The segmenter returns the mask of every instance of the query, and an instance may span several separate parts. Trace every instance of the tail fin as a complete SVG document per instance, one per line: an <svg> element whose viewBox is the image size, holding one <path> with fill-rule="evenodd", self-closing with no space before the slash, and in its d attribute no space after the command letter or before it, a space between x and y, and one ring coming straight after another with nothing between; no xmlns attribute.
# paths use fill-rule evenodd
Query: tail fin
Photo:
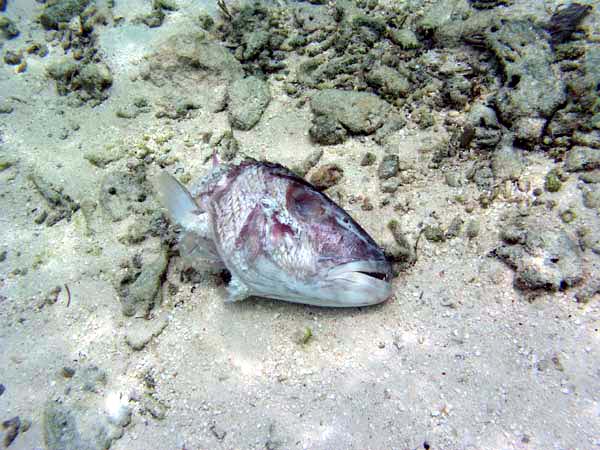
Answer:
<svg viewBox="0 0 600 450"><path fill-rule="evenodd" d="M171 221L185 226L191 217L198 214L199 210L198 206L187 189L175 178L163 170L158 177L156 184L157 191L159 195L160 202L167 209L168 215Z"/></svg>

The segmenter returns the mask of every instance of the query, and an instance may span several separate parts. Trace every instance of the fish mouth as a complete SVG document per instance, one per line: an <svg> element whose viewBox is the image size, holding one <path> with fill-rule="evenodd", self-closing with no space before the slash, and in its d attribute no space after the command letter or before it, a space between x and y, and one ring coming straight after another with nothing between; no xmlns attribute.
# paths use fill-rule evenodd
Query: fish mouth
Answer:
<svg viewBox="0 0 600 450"><path fill-rule="evenodd" d="M359 260L339 265L331 268L328 272L326 277L329 290L335 293L336 305L332 306L348 307L365 306L380 303L386 300L390 297L392 292L391 279L391 268L388 262L384 260Z"/></svg>

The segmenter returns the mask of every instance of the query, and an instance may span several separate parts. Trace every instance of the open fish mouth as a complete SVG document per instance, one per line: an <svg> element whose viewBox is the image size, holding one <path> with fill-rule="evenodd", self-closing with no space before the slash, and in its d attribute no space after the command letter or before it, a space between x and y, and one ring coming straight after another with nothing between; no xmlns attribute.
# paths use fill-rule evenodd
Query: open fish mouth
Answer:
<svg viewBox="0 0 600 450"><path fill-rule="evenodd" d="M329 290L334 291L337 302L341 306L364 306L371 305L383 302L391 296L392 288L390 281L392 276L390 266L386 261L374 260L365 260L361 261L354 261L333 267L329 270L326 276L327 283Z"/></svg>

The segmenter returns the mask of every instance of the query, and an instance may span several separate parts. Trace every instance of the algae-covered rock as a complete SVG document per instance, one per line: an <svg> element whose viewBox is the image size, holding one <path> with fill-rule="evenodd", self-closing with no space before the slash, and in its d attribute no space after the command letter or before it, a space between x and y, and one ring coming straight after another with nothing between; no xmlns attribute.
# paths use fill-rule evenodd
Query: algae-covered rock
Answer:
<svg viewBox="0 0 600 450"><path fill-rule="evenodd" d="M318 167L316 171L310 176L310 181L316 188L320 190L324 190L329 188L337 184L342 178L344 173L343 169L336 164L325 164L325 165Z"/></svg>
<svg viewBox="0 0 600 450"><path fill-rule="evenodd" d="M391 154L386 154L382 159L378 168L378 175L380 179L384 180L388 179L397 175L400 166L399 161L399 156Z"/></svg>
<svg viewBox="0 0 600 450"><path fill-rule="evenodd" d="M389 31L389 36L390 40L404 50L415 49L421 47L419 42L416 34L412 30L408 29L404 29L396 30L394 29Z"/></svg>
<svg viewBox="0 0 600 450"><path fill-rule="evenodd" d="M333 145L343 143L347 138L347 131L335 118L328 115L321 115L314 117L310 130L309 128L309 133L313 141L325 145Z"/></svg>
<svg viewBox="0 0 600 450"><path fill-rule="evenodd" d="M375 87L382 95L392 98L405 97L409 92L411 86L408 80L397 71L387 66L377 66L368 72L366 76L366 82Z"/></svg>
<svg viewBox="0 0 600 450"><path fill-rule="evenodd" d="M502 133L500 124L494 110L488 106L480 103L476 103L471 108L466 118L468 126L464 129L466 134L467 130L469 134L468 139L464 139L463 146L473 143L477 148L494 148L500 141L502 137Z"/></svg>
<svg viewBox="0 0 600 450"><path fill-rule="evenodd" d="M557 229L552 229L540 223L518 219L503 230L502 237L504 243L494 251L494 255L504 261L516 271L515 280L516 286L525 289L545 289L553 291L564 290L577 284L582 280L584 272L580 249L577 243L564 231Z"/></svg>
<svg viewBox="0 0 600 450"><path fill-rule="evenodd" d="M572 172L587 170L591 170L600 168L600 149L594 149L587 147L577 146L570 149L565 160L565 170Z"/></svg>
<svg viewBox="0 0 600 450"><path fill-rule="evenodd" d="M49 450L59 450L71 448L81 449L85 448L80 435L78 431L74 415L70 412L68 408L58 403L49 402L43 412L43 416L42 420L45 444Z"/></svg>
<svg viewBox="0 0 600 450"><path fill-rule="evenodd" d="M520 178L525 166L522 156L519 150L510 145L504 145L496 150L493 155L491 166L494 176L497 181L503 181L507 180L516 181Z"/></svg>
<svg viewBox="0 0 600 450"><path fill-rule="evenodd" d="M108 95L107 89L111 86L113 81L111 72L108 66L103 63L86 63L78 62L69 57L62 57L50 63L46 68L47 74L56 81L57 91L59 95L66 95L70 93L75 93L82 101L93 100L99 102L106 99Z"/></svg>
<svg viewBox="0 0 600 450"><path fill-rule="evenodd" d="M333 117L352 133L356 133L371 134L383 124L387 115L391 108L390 105L375 95L363 92L344 91L332 89L328 89L317 93L311 98L311 108L315 116L324 115Z"/></svg>
<svg viewBox="0 0 600 450"><path fill-rule="evenodd" d="M249 130L257 124L271 99L268 83L255 77L247 77L231 84L228 91L228 110L230 122L233 127L242 130Z"/></svg>
<svg viewBox="0 0 600 450"><path fill-rule="evenodd" d="M555 170L550 170L547 174L545 178L545 182L544 186L547 192L557 192L561 189L562 185L560 178Z"/></svg>
<svg viewBox="0 0 600 450"><path fill-rule="evenodd" d="M27 176L39 194L44 198L52 212L49 219L45 222L47 226L51 226L64 219L70 220L73 213L80 208L79 203L72 199L69 195L65 193L63 187L56 185L44 177L40 172L34 171Z"/></svg>
<svg viewBox="0 0 600 450"><path fill-rule="evenodd" d="M125 316L132 316L137 313L147 314L154 306L158 297L162 281L168 265L168 257L165 249L151 262L143 265L141 270L135 279L129 283L122 284L119 289L121 295L122 311Z"/></svg>
<svg viewBox="0 0 600 450"><path fill-rule="evenodd" d="M39 18L41 24L47 29L58 29L60 24L70 22L72 18L81 14L92 1L90 0L55 0L48 2Z"/></svg>
<svg viewBox="0 0 600 450"><path fill-rule="evenodd" d="M498 93L495 103L504 121L511 123L522 117L535 116L546 118L550 117L566 99L565 84L561 76L559 68L553 64L554 60L553 52L546 38L545 31L529 20L504 20L488 28L485 39L486 43L498 59L502 68L505 83Z"/></svg>
<svg viewBox="0 0 600 450"><path fill-rule="evenodd" d="M19 31L14 22L9 18L5 16L0 16L0 29L8 39L16 38L19 34Z"/></svg>

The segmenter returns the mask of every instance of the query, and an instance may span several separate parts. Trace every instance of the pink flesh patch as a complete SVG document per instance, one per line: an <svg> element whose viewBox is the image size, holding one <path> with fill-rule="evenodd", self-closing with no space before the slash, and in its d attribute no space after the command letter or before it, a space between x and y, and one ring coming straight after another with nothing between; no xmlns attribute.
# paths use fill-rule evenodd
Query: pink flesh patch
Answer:
<svg viewBox="0 0 600 450"><path fill-rule="evenodd" d="M279 220L275 214L272 217L273 224L272 229L272 236L275 241L279 241L280 239L284 238L286 234L294 236L293 230L290 226L279 221Z"/></svg>

